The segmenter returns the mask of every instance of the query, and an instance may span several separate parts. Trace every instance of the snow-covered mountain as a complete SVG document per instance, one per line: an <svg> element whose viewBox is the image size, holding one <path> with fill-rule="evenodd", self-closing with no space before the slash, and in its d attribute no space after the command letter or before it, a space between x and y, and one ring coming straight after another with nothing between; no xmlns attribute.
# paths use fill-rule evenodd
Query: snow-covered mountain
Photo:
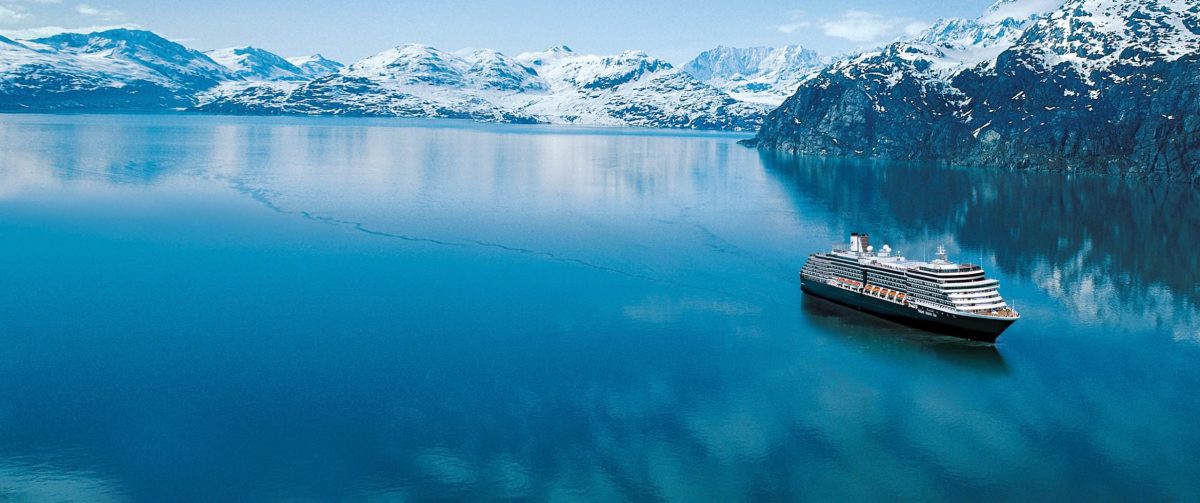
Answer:
<svg viewBox="0 0 1200 503"><path fill-rule="evenodd" d="M777 106L795 91L803 79L827 65L829 61L814 51L793 45L779 48L760 47L738 48L720 46L703 52L683 67L686 72L698 79L725 91L738 100Z"/></svg>
<svg viewBox="0 0 1200 503"><path fill-rule="evenodd" d="M147 31L118 29L86 34L68 33L26 41L0 40L0 109L14 110L47 109L163 109L189 106L197 89L207 89L236 77L205 55Z"/></svg>
<svg viewBox="0 0 1200 503"><path fill-rule="evenodd" d="M248 46L243 46L209 51L205 52L208 57L225 68L234 75L242 79L253 81L293 81L308 80L306 73L294 64L275 54L265 50Z"/></svg>
<svg viewBox="0 0 1200 503"><path fill-rule="evenodd" d="M345 67L318 55L287 60L267 51L251 47L238 47L201 53L147 31L118 29L85 34L67 33L31 40L0 39L0 109L23 110L86 109L133 110L189 109L221 113L343 115L468 118L489 121L745 130L758 127L769 108L765 106L737 101L723 91L699 81L666 62L635 50L612 56L577 54L564 46L513 57L491 50L450 52L415 44L398 46Z"/></svg>
<svg viewBox="0 0 1200 503"><path fill-rule="evenodd" d="M300 69L304 75L310 79L315 79L336 72L345 66L341 63L326 58L320 54L312 54L314 55L292 57L286 58L288 62Z"/></svg>
<svg viewBox="0 0 1200 503"><path fill-rule="evenodd" d="M79 56L79 59L101 59L131 63L145 69L164 81L182 86L200 87L231 79L226 69L202 53L166 39L149 31L124 29L115 29L91 34L65 33L29 41L29 46L41 49L48 48L62 54Z"/></svg>
<svg viewBox="0 0 1200 503"><path fill-rule="evenodd" d="M1200 49L1200 0L1071 0L1026 31L1015 51L1030 58L1030 62L1044 68L1064 68L1092 81L1124 71L1116 67L1147 68L1161 62L1172 62L1195 56Z"/></svg>
<svg viewBox="0 0 1200 503"><path fill-rule="evenodd" d="M722 91L701 82L664 61L634 50L613 56L580 55L563 46L512 57L490 50L453 53L422 45L410 44L389 49L336 72L303 84L269 83L225 85L202 95L197 109L222 113L344 115L469 118L488 121L718 129L747 129L757 127L767 110L764 106L738 102Z"/></svg>
<svg viewBox="0 0 1200 503"><path fill-rule="evenodd" d="M977 20L944 20L913 41L901 42L830 66L803 83L797 93L771 114L754 142L761 147L807 153L906 159L935 159L961 164L1116 173L1200 182L1200 13L1200 0L1068 0L1048 13L1022 12L1026 16L1001 18L1000 13L1021 11L1021 1L1002 0Z"/></svg>

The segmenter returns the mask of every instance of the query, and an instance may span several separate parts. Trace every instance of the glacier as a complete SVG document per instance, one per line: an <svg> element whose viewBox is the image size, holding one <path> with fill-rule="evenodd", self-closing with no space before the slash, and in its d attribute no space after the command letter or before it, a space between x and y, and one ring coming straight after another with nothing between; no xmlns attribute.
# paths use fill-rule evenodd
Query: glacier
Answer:
<svg viewBox="0 0 1200 503"><path fill-rule="evenodd" d="M459 118L499 122L737 130L757 129L770 107L738 101L717 88L703 83L667 62L634 50L611 56L579 54L564 46L511 57L490 49L454 53L418 44L405 44L381 52L327 75L302 83L277 82L235 83L219 86L199 95L196 110L221 113L335 115Z"/></svg>
<svg viewBox="0 0 1200 503"><path fill-rule="evenodd" d="M67 33L30 40L0 39L0 110L115 110L138 111L180 110L233 114L278 114L461 118L480 121L734 130L757 130L771 106L741 101L660 59L636 50L608 56L575 53L565 46L512 56L488 49L452 52L418 44L402 44L346 66L318 55L284 58L264 49L246 46L199 52L148 31L122 28L91 33Z"/></svg>

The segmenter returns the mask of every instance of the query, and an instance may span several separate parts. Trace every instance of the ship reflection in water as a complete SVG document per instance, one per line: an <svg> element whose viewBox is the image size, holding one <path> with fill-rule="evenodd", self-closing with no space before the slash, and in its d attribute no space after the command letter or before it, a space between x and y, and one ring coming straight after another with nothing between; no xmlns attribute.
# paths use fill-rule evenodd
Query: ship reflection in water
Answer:
<svg viewBox="0 0 1200 503"><path fill-rule="evenodd" d="M1197 283L1200 206L1195 190L1108 179L769 156L737 146L733 135L338 118L0 115L0 351L0 500L43 501L673 500L677 501L1050 499L1199 500L1194 470L1200 455L1200 344ZM932 258L937 247L986 269L1023 316L992 346L936 336L801 295L796 273L809 254L864 228L914 259Z"/></svg>
<svg viewBox="0 0 1200 503"><path fill-rule="evenodd" d="M837 336L831 340L902 363L910 361L918 364L925 358L932 355L969 373L1007 374L1009 370L1001 353L994 344L986 343L940 334L917 328L901 327L887 320L851 309L843 305L816 296L804 299L802 307L805 316L816 325Z"/></svg>

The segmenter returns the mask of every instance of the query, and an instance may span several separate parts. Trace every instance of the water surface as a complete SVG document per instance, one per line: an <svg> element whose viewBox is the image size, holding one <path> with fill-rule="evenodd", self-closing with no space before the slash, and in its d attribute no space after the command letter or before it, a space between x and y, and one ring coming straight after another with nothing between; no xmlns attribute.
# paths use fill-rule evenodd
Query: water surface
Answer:
<svg viewBox="0 0 1200 503"><path fill-rule="evenodd" d="M725 501L810 498L961 499L1199 499L1200 350L1200 199L1195 189L1112 179L774 156L736 146L734 135L418 121L180 116L0 115L0 479L0 497L15 500L211 501L497 499ZM983 263L1024 316L991 348L935 337L800 295L797 273L806 255L842 240L859 230L916 258L944 243L956 259Z"/></svg>

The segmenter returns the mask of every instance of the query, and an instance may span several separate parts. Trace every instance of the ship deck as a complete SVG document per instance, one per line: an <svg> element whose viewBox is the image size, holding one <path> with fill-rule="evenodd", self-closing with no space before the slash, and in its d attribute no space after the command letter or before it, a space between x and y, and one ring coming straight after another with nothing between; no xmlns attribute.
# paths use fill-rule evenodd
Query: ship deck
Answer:
<svg viewBox="0 0 1200 503"><path fill-rule="evenodd" d="M895 270L901 272L917 269L925 269L943 273L974 272L983 270L980 265L968 263L956 263L952 262L942 263L927 261L910 260L902 255L896 254L886 256L877 254L871 255L863 255L848 250L843 247L835 247L832 253L843 258L854 260L865 265L873 265Z"/></svg>

